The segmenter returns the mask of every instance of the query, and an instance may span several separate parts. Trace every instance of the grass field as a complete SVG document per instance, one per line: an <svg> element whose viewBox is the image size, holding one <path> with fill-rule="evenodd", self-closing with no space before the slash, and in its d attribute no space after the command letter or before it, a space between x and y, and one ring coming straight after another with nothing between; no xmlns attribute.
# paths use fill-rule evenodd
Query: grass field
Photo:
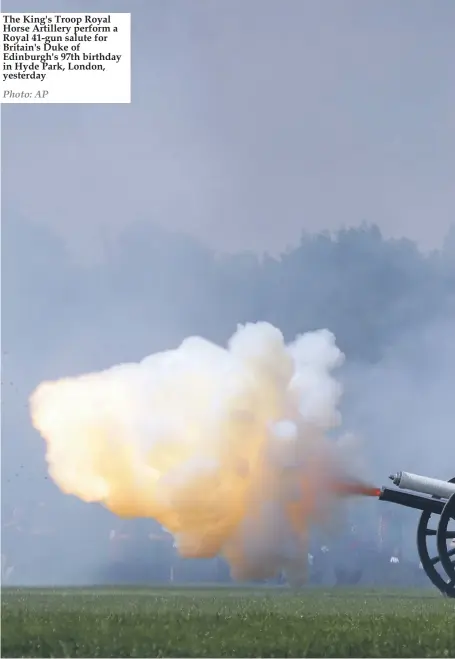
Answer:
<svg viewBox="0 0 455 659"><path fill-rule="evenodd" d="M298 593L283 589L193 589L111 589L38 590L2 590L2 657L305 657L455 657L455 600L446 600L434 592L398 591L305 590Z"/></svg>

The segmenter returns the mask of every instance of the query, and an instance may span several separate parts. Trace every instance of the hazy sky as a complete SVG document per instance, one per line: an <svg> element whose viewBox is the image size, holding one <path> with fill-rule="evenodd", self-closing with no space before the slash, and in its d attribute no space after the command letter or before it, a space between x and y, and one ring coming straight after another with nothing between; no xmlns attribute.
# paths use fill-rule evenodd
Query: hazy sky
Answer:
<svg viewBox="0 0 455 659"><path fill-rule="evenodd" d="M132 105L3 105L3 192L9 208L56 228L84 257L98 252L117 230L135 219L147 219L194 233L215 246L228 249L279 249L297 240L302 230L332 229L366 220L377 223L387 235L412 237L425 248L438 247L455 215L455 169L455 1L397 0L390 2L355 0L106 0L89 1L39 0L4 0L3 11L132 11L133 69Z"/></svg>

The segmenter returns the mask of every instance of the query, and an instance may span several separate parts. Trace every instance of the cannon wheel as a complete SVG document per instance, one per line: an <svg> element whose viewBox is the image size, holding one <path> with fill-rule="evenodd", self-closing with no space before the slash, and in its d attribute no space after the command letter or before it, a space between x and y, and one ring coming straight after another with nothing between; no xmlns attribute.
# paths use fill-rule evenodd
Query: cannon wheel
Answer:
<svg viewBox="0 0 455 659"><path fill-rule="evenodd" d="M425 571L428 577L435 587L447 596L455 596L454 585L450 571L446 576L442 576L435 566L439 564L444 568L442 561L442 556L439 552L434 556L430 556L428 545L428 537L437 537L438 529L434 528L430 528L430 521L438 516L428 511L423 511L420 518L417 531L417 544L420 560ZM444 534L446 552L447 550L447 543L446 545L447 536ZM455 477L448 482L455 483ZM450 520L450 516L447 520L447 527ZM441 497L432 497L439 500Z"/></svg>
<svg viewBox="0 0 455 659"><path fill-rule="evenodd" d="M451 597L455 597L455 546L449 548L448 543L449 540L455 539L455 530L449 530L449 524L455 521L455 494L453 494L446 504L441 514L437 532L437 545L438 553L441 558L441 564L445 570L450 580L448 584L448 590L447 594Z"/></svg>

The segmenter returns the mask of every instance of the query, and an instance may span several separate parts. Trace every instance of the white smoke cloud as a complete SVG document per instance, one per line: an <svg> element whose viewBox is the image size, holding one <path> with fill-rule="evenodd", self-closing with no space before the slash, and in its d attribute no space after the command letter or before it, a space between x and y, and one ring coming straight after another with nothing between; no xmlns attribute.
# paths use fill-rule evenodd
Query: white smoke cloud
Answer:
<svg viewBox="0 0 455 659"><path fill-rule="evenodd" d="M304 577L307 558L307 544L309 525L327 523L338 495L335 484L348 476L349 462L342 460L341 446L328 439L325 433L341 424L337 407L343 391L331 373L343 363L343 355L336 345L334 336L326 330L305 334L286 347L281 331L266 322L241 326L224 349L200 337L187 338L178 349L151 355L139 363L122 365L97 373L40 384L30 400L33 424L46 440L49 472L62 491L88 502L99 502L121 517L153 517L174 535L177 547L182 556L207 557L221 553L228 559L235 578L265 578L284 568L290 580L297 582Z"/></svg>

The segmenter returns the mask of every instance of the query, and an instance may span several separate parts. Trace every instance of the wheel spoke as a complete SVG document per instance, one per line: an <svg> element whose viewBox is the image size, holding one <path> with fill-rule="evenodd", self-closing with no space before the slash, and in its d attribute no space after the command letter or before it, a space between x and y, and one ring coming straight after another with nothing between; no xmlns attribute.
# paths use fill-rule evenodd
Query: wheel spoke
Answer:
<svg viewBox="0 0 455 659"><path fill-rule="evenodd" d="M455 539L455 531L446 531L445 536L448 539Z"/></svg>
<svg viewBox="0 0 455 659"><path fill-rule="evenodd" d="M455 548L454 548L450 550L449 549L447 553L449 557L454 556L455 556Z"/></svg>
<svg viewBox="0 0 455 659"><path fill-rule="evenodd" d="M437 530L428 528L427 530L426 528L425 535L428 536L436 536L437 532Z"/></svg>
<svg viewBox="0 0 455 659"><path fill-rule="evenodd" d="M438 556L431 558L430 561L432 565L435 565L441 561L441 559L439 555Z"/></svg>

